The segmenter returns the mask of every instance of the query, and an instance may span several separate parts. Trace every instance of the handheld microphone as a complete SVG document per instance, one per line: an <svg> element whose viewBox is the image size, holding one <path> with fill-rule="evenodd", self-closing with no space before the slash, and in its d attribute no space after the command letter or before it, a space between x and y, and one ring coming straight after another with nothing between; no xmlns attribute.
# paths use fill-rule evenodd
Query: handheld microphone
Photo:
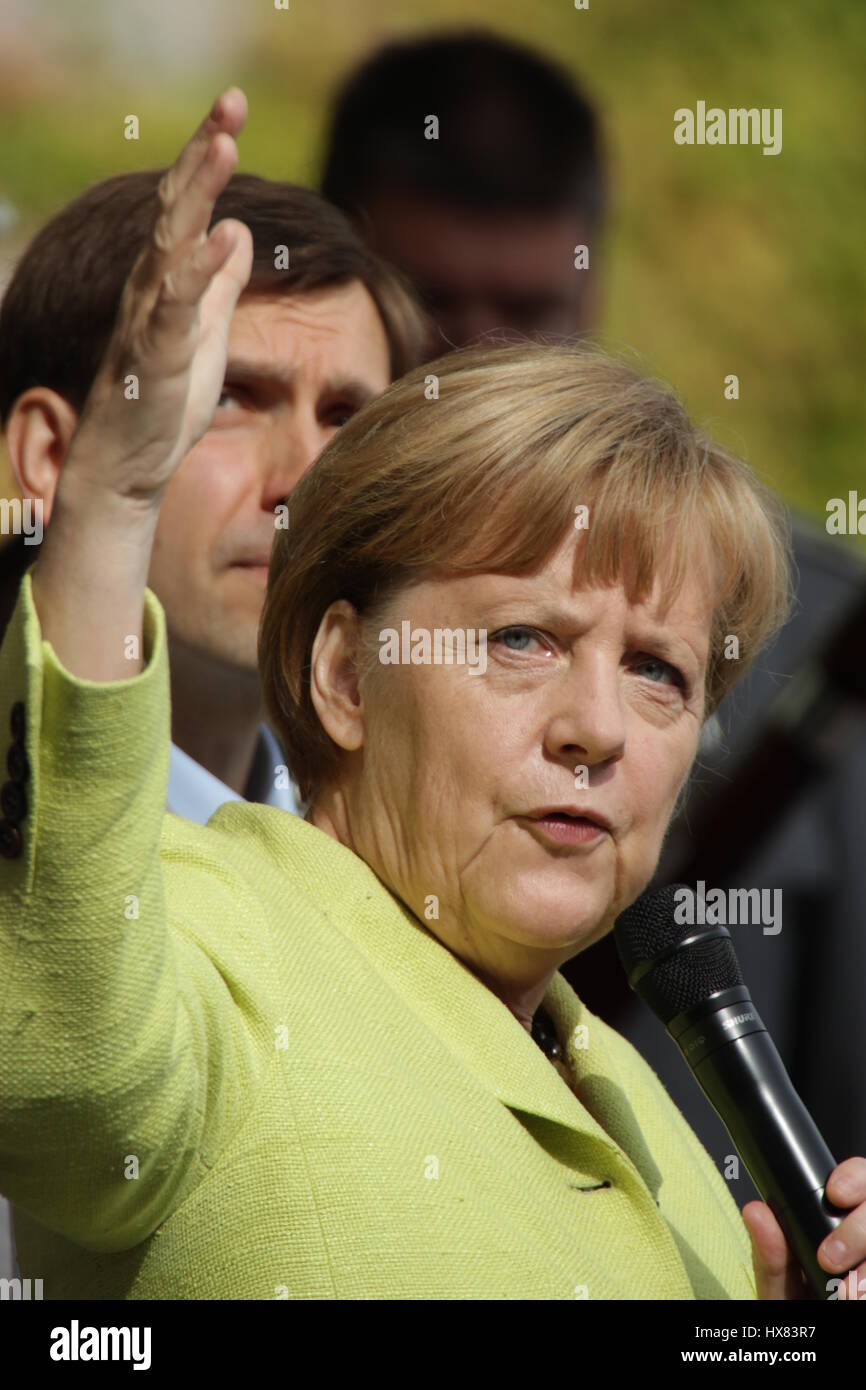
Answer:
<svg viewBox="0 0 866 1390"><path fill-rule="evenodd" d="M672 885L642 896L617 918L614 931L618 953L629 983L667 1029L728 1132L761 1197L772 1210L815 1295L826 1300L829 1282L836 1278L817 1263L817 1246L848 1214L825 1197L825 1183L837 1164L795 1088L746 988L728 928L721 925L694 926L676 922L677 893L694 891L682 885Z"/></svg>

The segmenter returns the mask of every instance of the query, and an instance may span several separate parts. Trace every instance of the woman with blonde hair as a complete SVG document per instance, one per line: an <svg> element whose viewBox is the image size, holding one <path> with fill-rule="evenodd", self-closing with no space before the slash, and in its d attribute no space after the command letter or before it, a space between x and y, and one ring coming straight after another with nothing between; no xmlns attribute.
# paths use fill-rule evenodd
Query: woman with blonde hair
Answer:
<svg viewBox="0 0 866 1390"><path fill-rule="evenodd" d="M221 391L227 324L249 272L249 233L239 222L208 227L214 200L234 165L245 99L227 91L165 179L153 243L133 271L110 345L61 475L55 514L0 651L0 693L10 716L17 801L6 796L0 895L0 1187L13 1202L21 1272L43 1277L46 1298L738 1298L803 1296L803 1284L769 1208L750 1203L749 1234L723 1180L646 1062L582 1004L558 968L603 935L649 881L708 714L789 612L789 552L783 510L745 466L698 434L673 396L620 363L587 350L533 346L459 353L403 378L344 427L290 497L288 527L277 529L258 646L265 704L307 805L305 820L267 806L229 802L203 828L164 814L170 718L164 613L146 581L159 503L178 463L205 428ZM851 1211L836 1233L850 1242L841 1271L866 1257L866 1159L837 1167L827 1193ZM558 1045L545 1054L532 1027L542 1014ZM725 661L725 636L739 636L740 663ZM123 397L128 372L140 376L140 400Z"/></svg>

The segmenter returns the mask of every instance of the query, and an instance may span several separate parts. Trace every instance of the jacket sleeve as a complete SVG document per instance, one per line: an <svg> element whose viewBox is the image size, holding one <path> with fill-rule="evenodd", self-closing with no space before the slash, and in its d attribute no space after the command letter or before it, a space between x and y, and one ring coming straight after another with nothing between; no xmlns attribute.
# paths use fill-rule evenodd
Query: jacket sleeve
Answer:
<svg viewBox="0 0 866 1390"><path fill-rule="evenodd" d="M201 1179L247 1115L264 1060L226 979L193 937L183 932L183 902L167 903L159 843L164 832L170 737L170 705L165 615L153 592L145 592L143 671L127 680L100 684L75 677L63 667L42 635L27 573L0 651L0 718L8 731L6 776L0 804L0 1191L48 1228L95 1252L130 1249L157 1228ZM233 876L220 866L207 877L208 910L232 918Z"/></svg>

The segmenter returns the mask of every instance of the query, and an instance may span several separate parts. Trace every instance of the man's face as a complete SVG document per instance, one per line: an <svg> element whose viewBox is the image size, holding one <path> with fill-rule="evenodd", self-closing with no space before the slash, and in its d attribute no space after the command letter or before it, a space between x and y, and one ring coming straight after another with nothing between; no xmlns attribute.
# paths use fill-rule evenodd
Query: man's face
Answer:
<svg viewBox="0 0 866 1390"><path fill-rule="evenodd" d="M406 273L422 297L438 329L430 343L431 356L467 344L483 333L505 329L524 334L541 333L567 337L592 329L598 312L595 270L575 268L575 246L590 242L587 228L578 214L569 211L527 214L516 212L477 212L415 193L378 193L364 206L375 250ZM594 248L590 245L590 266L594 266Z"/></svg>
<svg viewBox="0 0 866 1390"><path fill-rule="evenodd" d="M371 296L359 281L293 296L242 298L231 321L224 391L208 431L186 457L164 491L148 582L164 606L174 651L178 644L206 661L255 673L257 630L266 587L268 561L275 530L275 507L287 497L338 428L366 402L384 391L390 382L389 349L384 327Z"/></svg>

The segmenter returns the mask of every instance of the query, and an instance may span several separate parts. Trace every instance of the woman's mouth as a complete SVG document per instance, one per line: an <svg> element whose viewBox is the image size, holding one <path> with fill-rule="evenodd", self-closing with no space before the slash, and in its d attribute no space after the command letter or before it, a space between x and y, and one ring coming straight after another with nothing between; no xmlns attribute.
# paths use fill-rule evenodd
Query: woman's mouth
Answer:
<svg viewBox="0 0 866 1390"><path fill-rule="evenodd" d="M554 812L538 818L530 817L518 817L530 829L534 829L543 836L560 844L578 844L594 842L608 833L603 827L585 817L573 816L566 813Z"/></svg>

